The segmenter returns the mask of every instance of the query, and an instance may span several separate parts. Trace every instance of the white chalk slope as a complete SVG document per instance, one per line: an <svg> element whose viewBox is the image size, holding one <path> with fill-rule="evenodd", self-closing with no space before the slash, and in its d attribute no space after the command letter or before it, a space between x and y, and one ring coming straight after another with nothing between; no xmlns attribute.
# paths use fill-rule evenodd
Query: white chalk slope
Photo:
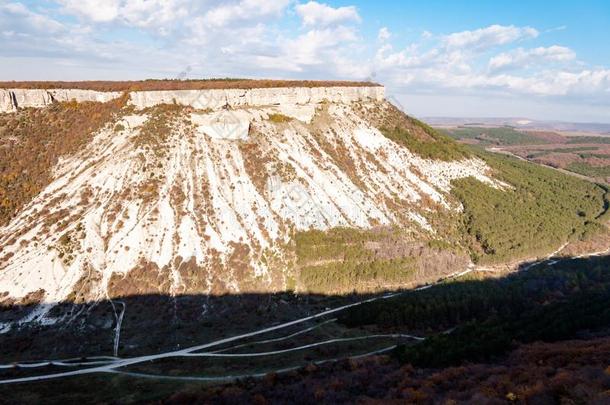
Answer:
<svg viewBox="0 0 610 405"><path fill-rule="evenodd" d="M475 159L453 162L425 160L388 139L354 112L352 104L337 102L302 105L292 104L224 110L175 113L170 123L172 131L161 147L147 148L140 129L155 112L135 112L99 132L85 150L62 161L55 170L55 180L8 225L0 230L0 250L13 256L0 264L0 290L17 299L44 289L44 303L60 302L77 288L86 288L87 299L105 299L112 275L126 275L147 262L149 271L163 271L170 276L170 293L178 294L192 287L179 269L182 263L190 262L202 292L237 292L252 288L272 290L282 288L293 267L288 247L294 230L325 229L341 226L364 228L391 223L423 233L435 232L426 220L431 199L444 209L461 208L448 196L451 180L471 176L499 188L504 186L492 178L484 162ZM386 101L363 101L365 108L388 108ZM268 117L276 112L292 117L290 122L275 122ZM45 225L45 220L58 211L63 215L57 223Z"/></svg>

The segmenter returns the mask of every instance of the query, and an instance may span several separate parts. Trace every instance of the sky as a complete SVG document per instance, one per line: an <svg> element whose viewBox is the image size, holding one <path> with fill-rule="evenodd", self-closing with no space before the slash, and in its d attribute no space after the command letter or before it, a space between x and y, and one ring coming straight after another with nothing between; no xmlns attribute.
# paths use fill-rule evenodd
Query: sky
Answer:
<svg viewBox="0 0 610 405"><path fill-rule="evenodd" d="M582 122L610 122L610 0L552 1L529 0L378 1L218 0L0 0L0 80L128 80L153 78L190 79L215 77L370 80L385 85L388 98L407 112L419 117L440 116L471 117L514 117Z"/></svg>

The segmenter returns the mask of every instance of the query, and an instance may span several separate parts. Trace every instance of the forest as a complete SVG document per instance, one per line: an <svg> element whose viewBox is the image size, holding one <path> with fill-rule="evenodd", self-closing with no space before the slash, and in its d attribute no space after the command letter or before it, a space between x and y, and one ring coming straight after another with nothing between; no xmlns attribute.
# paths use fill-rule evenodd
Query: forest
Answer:
<svg viewBox="0 0 610 405"><path fill-rule="evenodd" d="M453 138L459 140L475 140L484 145L520 145L548 143L539 137L534 136L525 132L517 130L511 127L460 127L444 130L443 131Z"/></svg>
<svg viewBox="0 0 610 405"><path fill-rule="evenodd" d="M495 189L472 178L454 181L452 193L458 198L464 207L463 217L465 232L475 238L479 246L472 246L471 250L474 262L482 263L497 263L509 260L524 259L537 255L548 254L567 242L593 237L597 232L607 232L605 225L609 197L607 187L571 177L544 167L505 156L474 150L494 171L495 177L511 185L513 190Z"/></svg>
<svg viewBox="0 0 610 405"><path fill-rule="evenodd" d="M394 354L403 362L423 367L442 367L460 364L464 361L487 361L513 349L519 344L541 341L550 342L575 338L599 330L607 330L610 324L610 257L596 257L587 259L563 260L551 266L540 265L526 272L515 273L504 278L448 282L436 287L352 308L341 316L340 321L350 327L368 326L383 330L418 332L430 336L423 342L415 345L398 347Z"/></svg>

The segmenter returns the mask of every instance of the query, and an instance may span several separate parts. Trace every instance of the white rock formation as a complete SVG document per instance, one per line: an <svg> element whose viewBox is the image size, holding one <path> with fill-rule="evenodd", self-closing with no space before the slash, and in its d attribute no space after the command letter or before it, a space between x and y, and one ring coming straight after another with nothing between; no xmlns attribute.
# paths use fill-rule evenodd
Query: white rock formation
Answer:
<svg viewBox="0 0 610 405"><path fill-rule="evenodd" d="M105 298L110 279L116 274L126 275L145 261L170 274L171 292L178 294L189 288L180 264L192 261L197 267L197 276L207 291L241 291L245 279L257 280L259 287L277 281L277 268L282 272L289 268L284 255L293 230L328 229L339 226L365 228L381 225L399 225L420 233L435 232L425 217L430 214L426 201L432 200L449 209L459 209L459 204L448 196L452 179L472 176L495 187L505 187L489 176L488 167L478 159L442 162L423 159L384 136L366 120L361 119L350 104L330 103L319 107L311 125L299 120L275 123L268 119L279 107L249 107L226 111L234 116L235 127L217 130L218 112L180 113L172 119L172 129L167 139L151 148L143 140L142 126L155 112L140 113L122 118L122 132L113 132L114 122L97 134L91 144L77 154L62 161L56 168L54 181L5 227L0 229L0 250L11 258L0 262L0 291L18 299L43 288L46 303L61 302L85 279L95 280L87 291L88 299ZM59 230L49 216L67 213L62 219L66 227ZM69 256L61 236L71 234ZM387 108L386 102L369 101L376 108Z"/></svg>
<svg viewBox="0 0 610 405"><path fill-rule="evenodd" d="M12 112L15 111L14 103L11 92L5 89L0 89L0 113Z"/></svg>
<svg viewBox="0 0 610 405"><path fill-rule="evenodd" d="M385 93L384 87L378 86L356 87L300 87L244 89L144 91L130 92L130 104L139 109L150 107L161 104L175 104L193 107L199 109L218 109L222 107L263 106L275 105L280 106L312 105L326 101L337 103L349 103L355 101L380 101L384 99ZM74 100L78 102L89 101L106 102L121 96L122 92L102 92L90 90L68 89L0 89L0 112L14 112L18 108L40 108L48 105L55 101L69 101Z"/></svg>
<svg viewBox="0 0 610 405"><path fill-rule="evenodd" d="M121 96L122 92L102 92L90 90L68 89L0 89L0 113L13 112L20 108L41 108L49 105L55 101L65 102L74 100L78 102L92 101L93 102L106 102Z"/></svg>
<svg viewBox="0 0 610 405"><path fill-rule="evenodd" d="M191 120L197 127L198 133L206 135L214 139L235 140L244 140L248 139L251 116L246 112L242 110L238 111L231 111L221 110L206 114L191 114Z"/></svg>
<svg viewBox="0 0 610 405"><path fill-rule="evenodd" d="M193 107L199 109L215 109L226 106L234 107L247 106L294 105L316 104L325 101L336 103L348 103L356 101L382 101L385 96L385 88L380 86L358 87L298 87L276 88L245 89L207 90L150 91L134 92L130 93L130 103L140 109L160 104L175 104Z"/></svg>

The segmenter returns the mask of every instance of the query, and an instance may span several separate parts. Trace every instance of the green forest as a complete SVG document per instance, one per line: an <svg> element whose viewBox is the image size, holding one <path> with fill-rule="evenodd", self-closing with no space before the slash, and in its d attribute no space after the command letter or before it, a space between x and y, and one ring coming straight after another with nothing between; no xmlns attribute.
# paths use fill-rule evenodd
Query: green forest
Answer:
<svg viewBox="0 0 610 405"><path fill-rule="evenodd" d="M457 140L478 140L481 144L488 145L522 145L547 143L542 139L526 133L518 131L511 127L493 127L489 128L479 127L461 127L457 128L444 130L449 136Z"/></svg>
<svg viewBox="0 0 610 405"><path fill-rule="evenodd" d="M464 361L484 361L513 349L517 344L538 341L556 341L570 339L610 327L610 257L597 258L564 260L552 266L540 265L526 272L516 273L500 279L468 280L448 282L430 289L409 293L391 299L373 302L349 309L339 320L349 327L373 326L384 331L419 332L430 336L420 344L398 347L395 354L401 361L424 367L439 367L459 364Z"/></svg>
<svg viewBox="0 0 610 405"><path fill-rule="evenodd" d="M299 277L300 284L309 292L318 293L326 293L330 291L351 291L355 288L365 286L371 283L394 284L405 284L413 280L416 263L415 258L407 256L384 258L377 257L373 249L367 248L367 244L374 243L384 243L401 239L401 232L396 229L380 229L375 231L359 230L347 228L336 228L325 232L314 230L297 233L295 237L296 244L297 264L300 268Z"/></svg>
<svg viewBox="0 0 610 405"><path fill-rule="evenodd" d="M473 260L480 263L495 263L549 253L567 241L588 238L606 229L600 222L600 217L605 213L608 206L608 191L606 187L568 176L538 165L521 161L510 157L479 151L474 151L495 171L494 176L510 185L512 189L496 189L471 178L462 179L453 182L453 193L464 206L463 218L465 231L474 238L481 247L472 247Z"/></svg>
<svg viewBox="0 0 610 405"><path fill-rule="evenodd" d="M507 156L486 152L479 148L460 145L425 126L426 134L435 134L435 138L421 140L405 125L397 125L394 130L383 132L389 137L403 143L413 151L427 157L443 154L454 157L474 157L484 160L492 170L491 175L507 185L503 188L494 188L473 178L460 179L452 183L452 196L463 205L463 212L451 216L439 210L429 219L440 232L441 239L427 240L427 249L468 254L475 263L492 265L548 255L569 242L587 241L609 230L605 226L609 216L610 196L606 187L563 174L551 169ZM385 286L396 286L421 281L422 262L414 249L404 248L402 254L384 258L377 256L369 246L403 244L405 234L395 229L370 231L338 228L323 232L317 231L298 232L295 236L296 255L299 272L297 285L302 289L312 293L338 292L351 292L355 287L373 289ZM419 125L418 121L409 122Z"/></svg>
<svg viewBox="0 0 610 405"><path fill-rule="evenodd" d="M610 166L594 166L586 163L580 162L574 162L568 165L567 170L580 174L591 177L596 178L603 178L610 177ZM607 158L606 154L603 158Z"/></svg>

